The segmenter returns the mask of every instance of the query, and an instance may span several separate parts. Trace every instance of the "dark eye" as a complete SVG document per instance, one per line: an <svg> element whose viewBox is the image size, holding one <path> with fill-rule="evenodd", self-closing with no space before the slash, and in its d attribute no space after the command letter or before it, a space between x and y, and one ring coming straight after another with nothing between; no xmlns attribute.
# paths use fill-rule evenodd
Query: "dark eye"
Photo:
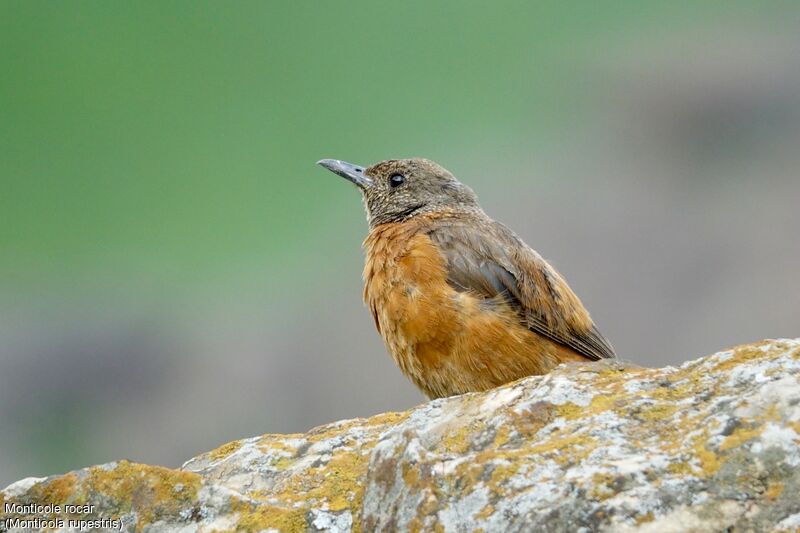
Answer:
<svg viewBox="0 0 800 533"><path fill-rule="evenodd" d="M393 174L389 179L390 186L394 188L395 187L397 187L401 185L405 182L405 177L401 174Z"/></svg>

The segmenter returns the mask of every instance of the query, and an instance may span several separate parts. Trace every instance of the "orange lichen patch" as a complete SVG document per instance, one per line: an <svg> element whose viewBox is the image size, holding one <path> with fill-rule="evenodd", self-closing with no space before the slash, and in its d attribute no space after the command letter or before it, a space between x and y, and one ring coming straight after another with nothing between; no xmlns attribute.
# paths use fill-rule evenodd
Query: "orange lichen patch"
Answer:
<svg viewBox="0 0 800 533"><path fill-rule="evenodd" d="M174 514L192 504L202 483L200 475L190 472L120 461L114 468L107 470L101 466L88 469L88 477L84 483L95 493L102 494L116 503L112 507L118 512L137 511L140 525L152 522L163 515Z"/></svg>
<svg viewBox="0 0 800 533"><path fill-rule="evenodd" d="M785 484L781 482L770 482L765 493L765 496L768 500L773 501L777 499L782 494L784 490Z"/></svg>
<svg viewBox="0 0 800 533"><path fill-rule="evenodd" d="M38 483L32 486L28 492L28 497L32 501L44 504L56 504L60 505L69 504L81 504L85 503L85 499L80 490L80 482L77 473L73 472Z"/></svg>

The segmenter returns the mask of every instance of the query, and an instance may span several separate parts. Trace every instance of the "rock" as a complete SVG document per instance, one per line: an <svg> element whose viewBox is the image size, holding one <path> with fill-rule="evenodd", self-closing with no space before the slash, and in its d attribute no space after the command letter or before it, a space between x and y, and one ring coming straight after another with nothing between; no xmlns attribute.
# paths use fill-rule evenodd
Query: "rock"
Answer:
<svg viewBox="0 0 800 533"><path fill-rule="evenodd" d="M673 368L645 369L613 361L560 367L547 376L528 378L491 391L432 401L406 412L337 422L296 435L267 435L233 442L190 460L178 470L119 461L48 478L21 480L0 493L7 527L24 526L27 519L118 520L131 531L464 531L617 531L621 532L800 531L800 345L800 339L767 341L722 352ZM63 506L51 511L19 507L36 505ZM62 508L70 503L86 506L76 513ZM68 524L52 524L66 531Z"/></svg>

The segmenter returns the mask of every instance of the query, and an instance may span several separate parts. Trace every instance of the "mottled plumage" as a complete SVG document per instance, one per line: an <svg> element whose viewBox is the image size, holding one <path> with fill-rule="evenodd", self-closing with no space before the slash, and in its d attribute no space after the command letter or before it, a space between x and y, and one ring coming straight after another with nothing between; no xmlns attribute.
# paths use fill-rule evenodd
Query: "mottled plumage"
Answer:
<svg viewBox="0 0 800 533"><path fill-rule="evenodd" d="M561 276L542 258L510 230L487 216L481 209L473 192L436 163L423 159L389 160L367 168L326 159L319 163L354 182L362 190L371 230L364 244L366 253L364 299L392 356L405 374L430 398L488 389L531 374L544 374L562 362L596 360L615 356L612 348L593 323L589 314Z"/></svg>

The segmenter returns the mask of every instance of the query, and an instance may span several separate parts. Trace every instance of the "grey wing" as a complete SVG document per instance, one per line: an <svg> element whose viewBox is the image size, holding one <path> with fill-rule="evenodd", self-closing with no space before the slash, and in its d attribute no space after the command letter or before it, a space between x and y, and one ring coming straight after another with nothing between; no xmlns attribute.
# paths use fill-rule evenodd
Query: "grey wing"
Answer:
<svg viewBox="0 0 800 533"><path fill-rule="evenodd" d="M597 360L615 357L614 349L593 323L587 331L577 331L573 328L558 327L542 312L527 304L521 288L519 270L515 265L515 256L509 251L514 248L527 247L513 232L500 224L494 223L486 228L452 224L433 230L429 235L443 255L446 265L449 284L458 291L476 293L487 299L502 299L519 312L521 321L531 330L571 349L591 360ZM557 298L552 278L546 274L540 283L547 286L534 288L544 297ZM543 268L550 268L539 258L544 264ZM539 257L531 250L535 257Z"/></svg>
<svg viewBox="0 0 800 533"><path fill-rule="evenodd" d="M528 323L530 329L576 351L591 360L596 361L602 359L616 357L614 350L607 339L602 334L594 324L588 332L584 333L578 333L573 331L568 334L564 334L554 331L545 324L540 322L535 318L529 317Z"/></svg>

